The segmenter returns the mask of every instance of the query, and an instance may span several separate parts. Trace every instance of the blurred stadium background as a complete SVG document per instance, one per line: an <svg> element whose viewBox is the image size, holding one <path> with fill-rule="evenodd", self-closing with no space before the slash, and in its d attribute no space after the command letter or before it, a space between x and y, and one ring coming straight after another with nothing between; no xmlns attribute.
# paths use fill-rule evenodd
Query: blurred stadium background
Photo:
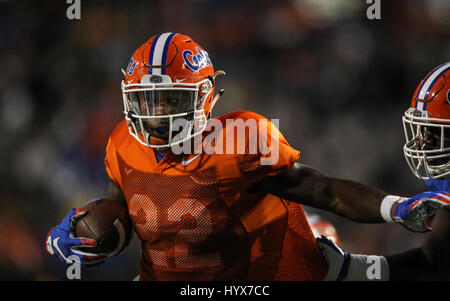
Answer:
<svg viewBox="0 0 450 301"><path fill-rule="evenodd" d="M280 129L290 143L302 152L302 161L334 176L348 178L377 186L392 194L412 195L425 189L424 184L413 177L403 157L402 147L404 139L401 118L419 81L435 66L449 60L450 46L450 2L446 0L381 1L381 20L367 20L366 15L367 3L362 0L300 0L256 1L220 0L186 1L81 1L81 20L68 20L65 13L69 5L62 0L21 1L1 0L0 8L0 280L65 280L65 267L44 252L44 241L48 231L73 207L80 207L89 200L104 195L107 181L103 163L107 139L115 125L122 119L121 74L134 50L156 32L174 31L189 35L208 51L215 67L226 71L228 76L218 79L218 85L226 89L214 115L242 109L254 111L267 117L280 119ZM389 254L420 245L426 235L412 233L398 226L357 224L320 211L335 224L345 249L354 253ZM136 238L126 253L95 269L81 271L84 280L129 280L139 273L139 245Z"/></svg>

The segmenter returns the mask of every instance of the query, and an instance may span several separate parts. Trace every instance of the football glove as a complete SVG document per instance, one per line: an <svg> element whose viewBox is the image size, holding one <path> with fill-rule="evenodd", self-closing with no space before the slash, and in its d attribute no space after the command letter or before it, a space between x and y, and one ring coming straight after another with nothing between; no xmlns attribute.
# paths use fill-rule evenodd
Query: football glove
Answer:
<svg viewBox="0 0 450 301"><path fill-rule="evenodd" d="M406 198L389 195L383 199L381 207L381 214L386 221L390 223L400 223L408 229L417 232L427 232L432 230L430 226L430 221L439 209L444 208L450 209L450 195L448 192L440 191L429 191L420 193L410 198Z"/></svg>
<svg viewBox="0 0 450 301"><path fill-rule="evenodd" d="M72 209L66 217L62 221L60 224L51 229L47 236L46 243L46 249L51 255L55 256L61 261L70 264L74 262L72 256L78 256L80 263L84 266L92 266L100 264L105 260L106 256L95 254L79 250L81 249L85 250L96 245L96 241L94 239L79 237L75 237L73 233L74 231L74 226L80 218L87 214L86 209Z"/></svg>
<svg viewBox="0 0 450 301"><path fill-rule="evenodd" d="M387 261L383 256L352 254L345 252L332 241L323 235L320 237L316 238L318 246L328 264L328 271L324 281L362 281L385 280L389 280L389 269Z"/></svg>

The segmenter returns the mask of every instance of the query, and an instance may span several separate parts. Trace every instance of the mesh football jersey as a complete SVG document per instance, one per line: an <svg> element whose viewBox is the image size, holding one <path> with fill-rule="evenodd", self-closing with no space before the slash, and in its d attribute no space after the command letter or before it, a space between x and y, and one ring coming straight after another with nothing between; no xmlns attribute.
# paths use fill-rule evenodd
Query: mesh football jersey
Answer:
<svg viewBox="0 0 450 301"><path fill-rule="evenodd" d="M263 151L251 152L248 141L242 154L206 154L176 155L169 153L158 163L154 150L140 144L129 134L125 120L118 125L109 139L105 161L107 173L112 180L120 186L125 196L133 225L140 240L142 250L140 280L188 280L322 280L326 274L327 266L312 234L301 205L264 193L251 194L246 191L250 186L268 176L286 171L299 159L300 153L289 146L283 136L263 117L252 112L239 111L215 118L224 126L218 137L224 141L228 129L226 120L265 120L269 125L267 142L272 136L277 136L279 155L278 160L270 165L262 165L261 160L271 154Z"/></svg>

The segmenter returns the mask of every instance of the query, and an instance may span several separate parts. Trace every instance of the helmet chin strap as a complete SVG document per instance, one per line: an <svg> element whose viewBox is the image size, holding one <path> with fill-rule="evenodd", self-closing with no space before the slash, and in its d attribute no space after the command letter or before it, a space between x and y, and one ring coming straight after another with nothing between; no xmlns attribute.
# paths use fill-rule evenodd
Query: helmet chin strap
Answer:
<svg viewBox="0 0 450 301"><path fill-rule="evenodd" d="M224 89L221 89L215 96L214 94L214 98L213 98L211 106L210 111L211 112L215 105L222 96L224 92Z"/></svg>
<svg viewBox="0 0 450 301"><path fill-rule="evenodd" d="M148 136L146 140L149 145L163 145L168 144L166 143L168 142L163 139L149 135L146 136ZM163 152L170 149L170 147L168 146L164 147L151 147L154 148L158 151Z"/></svg>

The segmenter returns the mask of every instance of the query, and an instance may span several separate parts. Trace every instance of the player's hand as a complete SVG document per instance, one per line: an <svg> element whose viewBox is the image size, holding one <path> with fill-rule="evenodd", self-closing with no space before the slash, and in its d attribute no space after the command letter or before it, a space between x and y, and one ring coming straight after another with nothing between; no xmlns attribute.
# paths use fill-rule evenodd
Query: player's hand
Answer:
<svg viewBox="0 0 450 301"><path fill-rule="evenodd" d="M387 261L383 256L356 254L351 254L345 252L332 241L323 235L316 239L319 248L328 264L328 271L324 281L366 281L389 280L389 269Z"/></svg>
<svg viewBox="0 0 450 301"><path fill-rule="evenodd" d="M328 272L324 280L325 281L340 281L344 279L347 275L351 257L349 253L345 252L329 239L323 235L316 238L317 243L328 264Z"/></svg>
<svg viewBox="0 0 450 301"><path fill-rule="evenodd" d="M432 192L428 191L416 195L410 198L400 198L395 202L393 204L391 210L391 217L394 222L400 223L410 230L417 232L424 232L431 231L430 222L431 218L435 215L438 210L442 208L450 208L450 194L442 191L436 191Z"/></svg>
<svg viewBox="0 0 450 301"><path fill-rule="evenodd" d="M88 212L84 209L72 209L67 216L63 219L61 223L50 230L46 240L46 249L51 255L56 256L59 260L68 264L73 263L73 255L78 257L81 263L85 266L92 266L103 262L106 256L102 256L92 253L81 251L80 248L85 250L96 245L95 240L81 237L75 237L73 233L75 225L78 219L85 215Z"/></svg>

